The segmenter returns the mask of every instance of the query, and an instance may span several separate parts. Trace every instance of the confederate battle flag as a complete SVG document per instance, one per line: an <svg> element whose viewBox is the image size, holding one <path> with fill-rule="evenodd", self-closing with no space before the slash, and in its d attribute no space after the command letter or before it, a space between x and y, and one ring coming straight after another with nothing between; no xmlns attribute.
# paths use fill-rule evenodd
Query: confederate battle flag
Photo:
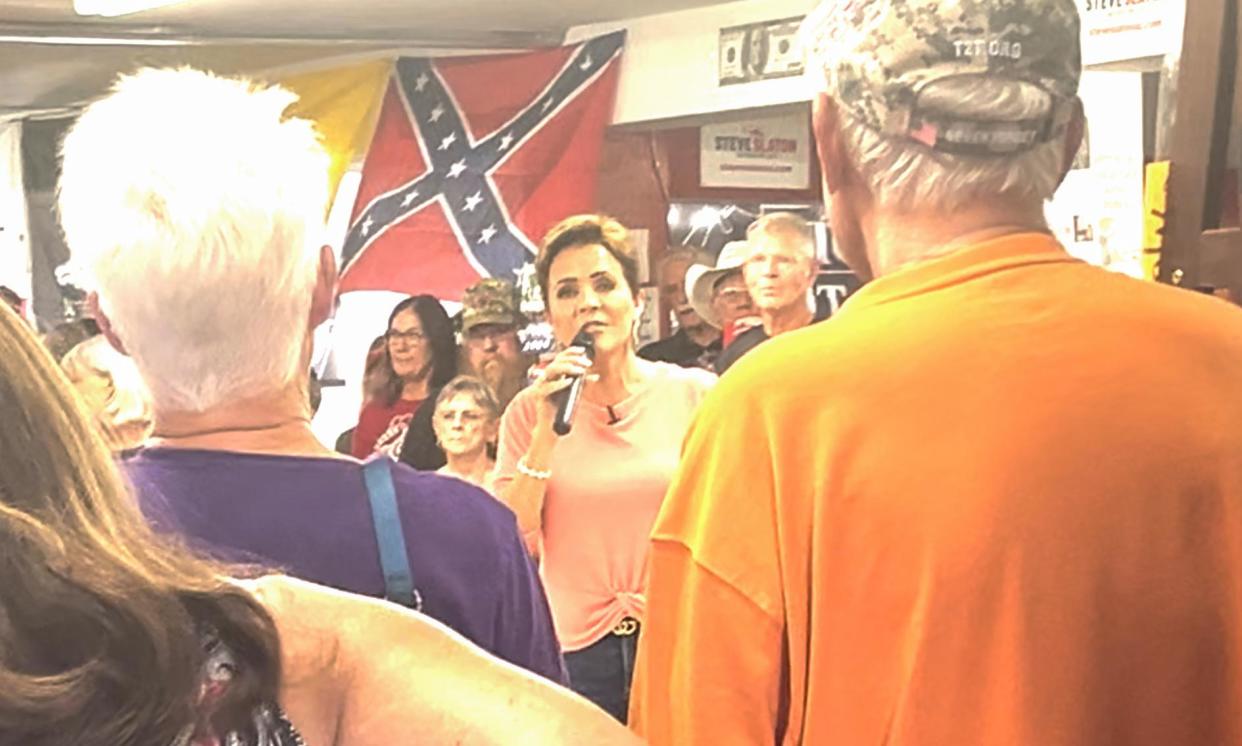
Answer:
<svg viewBox="0 0 1242 746"><path fill-rule="evenodd" d="M593 210L603 135L612 113L624 31L571 46L528 53L462 58L402 58L397 61L368 154L343 251L342 293L355 290L391 290L411 294L428 293L445 300L459 300L464 289L486 275L516 281L519 270L532 260L537 243L548 229L565 216Z"/></svg>

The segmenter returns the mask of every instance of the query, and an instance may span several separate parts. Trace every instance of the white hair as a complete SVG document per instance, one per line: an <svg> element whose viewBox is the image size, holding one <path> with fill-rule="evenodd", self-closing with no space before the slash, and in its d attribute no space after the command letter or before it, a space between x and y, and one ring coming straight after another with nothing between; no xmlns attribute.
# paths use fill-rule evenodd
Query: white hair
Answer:
<svg viewBox="0 0 1242 746"><path fill-rule="evenodd" d="M310 122L283 117L296 96L284 90L197 71L148 69L120 79L111 93L88 107L65 138L59 200L60 220L75 263L84 269L99 294L102 309L140 369L158 408L200 412L233 398L281 387L298 374L305 344L328 196L328 158Z"/></svg>
<svg viewBox="0 0 1242 746"><path fill-rule="evenodd" d="M950 212L976 201L993 199L1001 195L1018 201L1041 203L1052 196L1058 185L1063 165L1063 143L1055 140L1014 156L987 157L944 154L911 141L882 136L850 116L843 121L842 132L849 156L879 203L903 211L918 209ZM956 110L972 118L1014 120L1036 117L1048 111L1048 95L1034 87L987 79L966 81L945 80L923 94L923 104L934 107L936 101L951 101Z"/></svg>
<svg viewBox="0 0 1242 746"><path fill-rule="evenodd" d="M795 213L781 211L763 214L749 225L746 232L748 241L753 244L753 237L757 234L779 239L784 238L793 246L801 250L808 259L814 261L816 254L816 240L813 227L810 222Z"/></svg>
<svg viewBox="0 0 1242 746"><path fill-rule="evenodd" d="M843 105L841 130L850 160L856 166L879 204L899 210L953 211L978 200L993 200L998 196L1040 203L1052 196L1058 185L1063 165L1063 139L1057 139L1012 156L971 156L942 153L910 140L881 135L859 121ZM1016 121L1048 115L1053 105L1050 94L1033 85L972 76L968 78L947 78L929 86L920 95L920 108L980 121ZM843 42L842 15L834 11L835 3L823 2L802 27L803 42L808 58L807 70L821 70L818 89L833 97L832 72L850 44Z"/></svg>

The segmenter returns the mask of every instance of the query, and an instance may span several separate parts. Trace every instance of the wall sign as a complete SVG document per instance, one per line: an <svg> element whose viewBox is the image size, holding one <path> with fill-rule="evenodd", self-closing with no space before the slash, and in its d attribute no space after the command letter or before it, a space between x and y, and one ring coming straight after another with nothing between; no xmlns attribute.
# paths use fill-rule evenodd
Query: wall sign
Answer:
<svg viewBox="0 0 1242 746"><path fill-rule="evenodd" d="M1083 64L1092 65L1179 53L1186 0L1077 0L1082 24Z"/></svg>
<svg viewBox="0 0 1242 746"><path fill-rule="evenodd" d="M811 147L809 122L803 112L790 115L751 119L733 123L705 125L701 129L700 184L705 187L726 187L797 190L809 188Z"/></svg>

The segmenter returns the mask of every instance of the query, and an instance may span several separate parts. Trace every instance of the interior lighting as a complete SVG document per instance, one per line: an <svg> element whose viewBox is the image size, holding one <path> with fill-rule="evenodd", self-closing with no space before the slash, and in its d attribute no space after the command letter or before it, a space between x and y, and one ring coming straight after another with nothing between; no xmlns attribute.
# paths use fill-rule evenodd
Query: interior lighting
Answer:
<svg viewBox="0 0 1242 746"><path fill-rule="evenodd" d="M89 16L115 17L137 13L167 6L182 2L182 0L74 0L73 5L75 11L78 15Z"/></svg>

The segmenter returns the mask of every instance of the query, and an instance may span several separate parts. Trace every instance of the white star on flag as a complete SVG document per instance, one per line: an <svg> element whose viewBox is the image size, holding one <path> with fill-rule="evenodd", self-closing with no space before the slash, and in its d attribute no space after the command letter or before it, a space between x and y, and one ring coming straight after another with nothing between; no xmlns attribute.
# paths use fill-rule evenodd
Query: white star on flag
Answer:
<svg viewBox="0 0 1242 746"><path fill-rule="evenodd" d="M408 207L418 198L419 194L418 190L413 190L403 198L402 203L401 203L403 207Z"/></svg>
<svg viewBox="0 0 1242 746"><path fill-rule="evenodd" d="M498 232L493 224L484 229L481 233L480 238L480 244L487 244Z"/></svg>
<svg viewBox="0 0 1242 746"><path fill-rule="evenodd" d="M365 220L362 226L362 232L364 236L369 235L370 231L374 224L374 222L371 216L368 216Z"/></svg>
<svg viewBox="0 0 1242 746"><path fill-rule="evenodd" d="M429 77L425 74L421 74L415 81L415 90L420 93L423 92L430 81Z"/></svg>
<svg viewBox="0 0 1242 746"><path fill-rule="evenodd" d="M461 174L467 170L465 159L455 162L450 168L448 174L449 178L458 178Z"/></svg>
<svg viewBox="0 0 1242 746"><path fill-rule="evenodd" d="M482 201L481 191L467 197L465 202L464 209L469 212L477 208Z"/></svg>
<svg viewBox="0 0 1242 746"><path fill-rule="evenodd" d="M455 143L457 138L455 133L451 133L443 139L439 147L439 151L446 151Z"/></svg>
<svg viewBox="0 0 1242 746"><path fill-rule="evenodd" d="M443 106L438 105L430 112L430 121L434 123L439 121L445 113Z"/></svg>
<svg viewBox="0 0 1242 746"><path fill-rule="evenodd" d="M502 151L507 150L512 144L515 138L512 134L506 133L502 138L499 148Z"/></svg>

